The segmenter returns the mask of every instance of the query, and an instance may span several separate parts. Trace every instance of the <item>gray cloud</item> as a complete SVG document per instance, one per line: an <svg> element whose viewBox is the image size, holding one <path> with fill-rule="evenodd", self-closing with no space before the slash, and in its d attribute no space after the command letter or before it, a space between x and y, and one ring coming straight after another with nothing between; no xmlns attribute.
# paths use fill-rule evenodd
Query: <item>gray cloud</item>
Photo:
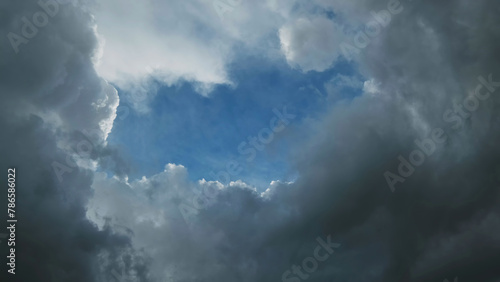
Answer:
<svg viewBox="0 0 500 282"><path fill-rule="evenodd" d="M491 74L500 81L500 70L496 65L499 47L498 2L485 0L474 2L456 0L447 2L423 1L405 2L405 10L361 53L356 62L362 74L377 86L377 92L337 103L319 120L304 122L303 129L312 137L306 142L298 142L291 159L300 176L295 183L274 183L264 196L240 184L221 188L214 202L186 219L178 209L180 203L192 204L193 193L206 193L206 187L220 187L217 183L189 181L187 169L169 164L164 172L136 181L108 177L80 167L59 182L50 165L54 159L65 162L75 131L94 129L102 120L113 120L118 97L94 72L91 59L97 43L92 29L90 16L76 9L69 9L47 27L16 56L10 55L0 57L0 84L3 101L1 127L8 138L1 140L2 167L19 166L19 217L24 223L19 228L19 265L29 270L16 277L22 281L34 280L30 275L44 281L57 281L48 270L54 268L73 281L112 281L114 272L137 281L244 281L280 281L282 273L310 256L317 244L316 238L330 236L342 246L307 281L441 281L445 278L458 276L460 281L497 281L499 277L494 265L500 257L498 194L500 166L498 162L498 97L496 93L466 120L461 131L454 131L441 115L457 101L461 102L477 84L477 77ZM428 137L429 129L443 127L448 135L448 141L391 194L383 175L386 170L397 171L398 155L408 155L415 147L414 140ZM337 1L315 1L343 15L353 7L359 7L352 21L362 22L370 10L386 7L387 1L350 1L346 6ZM1 25L2 41L24 12L37 5L9 2L9 16ZM120 154L109 148L95 151L94 161ZM124 175L128 172L117 156L109 167ZM103 101L103 109L94 115L97 101ZM105 131L96 138L104 143ZM322 60L314 57L312 64Z"/></svg>
<svg viewBox="0 0 500 282"><path fill-rule="evenodd" d="M71 132L97 129L92 140L103 144L112 123L118 103L118 97L115 90L96 75L91 61L96 43L90 15L73 5L60 6L60 12L26 44L21 45L17 54L12 49L7 37L8 32L22 33L23 17L30 18L42 9L33 1L2 1L2 19L0 26L0 37L2 48L0 59L0 91L2 98L0 125L3 133L0 149L2 170L6 172L8 168L16 168L17 186L16 275L12 276L2 267L1 281L110 281L110 268L137 270L137 275L145 282L143 257L130 248L129 237L115 234L109 229L99 230L85 215L85 204L92 193L93 171L76 166L73 173L65 175L63 182L59 181L51 166L54 161L65 162L73 157L72 152L65 150L71 146ZM1 254L7 254L7 244L1 244ZM7 203L7 193L1 193L0 200Z"/></svg>

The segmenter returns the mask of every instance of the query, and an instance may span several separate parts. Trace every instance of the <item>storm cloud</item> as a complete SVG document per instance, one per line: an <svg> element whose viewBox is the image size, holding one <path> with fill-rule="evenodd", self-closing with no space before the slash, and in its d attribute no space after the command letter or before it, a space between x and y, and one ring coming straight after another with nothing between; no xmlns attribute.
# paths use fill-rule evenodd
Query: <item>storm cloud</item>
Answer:
<svg viewBox="0 0 500 282"><path fill-rule="evenodd" d="M107 0L102 10L86 3L59 5L60 11L16 54L6 35L10 32L22 33L22 17L29 19L42 8L35 2L2 1L0 28L2 47L0 60L1 126L3 136L0 148L3 171L17 167L17 276L1 275L8 281L241 281L441 281L458 277L459 281L500 281L496 265L500 259L500 194L499 106L500 102L500 37L499 2L491 0L471 1L362 1L316 0L306 4L295 1L245 2L228 13L226 20L237 24L223 28L231 39L224 48L239 46L232 56L214 56L200 63L209 48L202 48L192 25L183 24L187 37L171 49L148 52L149 39L138 42L140 51L132 61L134 67L151 64L143 57L165 56L162 62L173 62L185 45L192 61L181 69L162 63L155 83L173 84L189 81L197 92L230 84L229 65L240 52L266 52L264 58L305 75L325 72L328 77L321 87L324 112L299 117L280 138L291 138L286 155L294 181L275 180L263 189L241 180L225 183L217 179L193 179L189 168L181 163L165 162L159 172L136 179L129 178L135 159L108 143L122 93L133 90L123 82L146 83L141 74L113 62L134 53L128 49L112 55L100 52L99 21L115 3ZM356 46L355 40L377 13L401 8L374 37L350 59L342 52L341 43ZM112 47L129 36L155 38L157 30L126 32L134 20L143 23L143 9L122 26L101 21ZM178 10L193 17L200 17L199 10L212 4L206 1L194 1L190 10L173 0L165 22L171 24ZM355 73L333 76L327 70L346 64L352 65ZM210 20L202 18L208 29L222 28L215 12L210 10ZM80 154L82 140L91 145L89 154ZM341 91L358 91L351 99L342 98ZM264 41L271 50L251 49ZM174 39L158 38L160 47ZM164 32L180 37L172 27ZM0 201L7 202L6 193L1 193ZM289 111L301 112L296 104ZM306 95L317 95L308 87ZM436 131L443 142L435 142ZM252 27L249 18L260 23ZM274 152L272 145L263 152ZM330 249L320 242L331 242ZM2 253L8 253L2 242ZM140 114L146 113L132 105Z"/></svg>

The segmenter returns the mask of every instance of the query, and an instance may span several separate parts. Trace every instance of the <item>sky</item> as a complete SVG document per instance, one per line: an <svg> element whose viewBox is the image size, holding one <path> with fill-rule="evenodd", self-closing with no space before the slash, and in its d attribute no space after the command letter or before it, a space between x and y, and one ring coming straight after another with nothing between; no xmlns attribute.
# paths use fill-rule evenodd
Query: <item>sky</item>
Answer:
<svg viewBox="0 0 500 282"><path fill-rule="evenodd" d="M0 281L155 282L247 281L252 282L348 281L390 282L499 281L500 241L500 202L499 95L500 2L492 0L467 1L393 0L259 0L149 0L143 1L121 0L82 1L78 0L0 0L0 150L3 187L0 199L6 213L0 234L0 251L4 259Z"/></svg>

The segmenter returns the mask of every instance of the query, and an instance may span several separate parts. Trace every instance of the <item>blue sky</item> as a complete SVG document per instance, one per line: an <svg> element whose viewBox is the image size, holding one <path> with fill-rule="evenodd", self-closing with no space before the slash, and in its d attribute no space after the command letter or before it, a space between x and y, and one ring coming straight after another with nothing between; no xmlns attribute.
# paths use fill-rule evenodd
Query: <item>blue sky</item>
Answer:
<svg viewBox="0 0 500 282"><path fill-rule="evenodd" d="M236 82L236 86L219 85L206 97L196 92L192 84L188 82L181 82L172 86L162 86L149 105L152 110L145 114L136 112L131 109L128 116L122 119L118 116L108 140L112 144L121 147L133 161L134 165L129 178L134 179L152 175L162 170L165 164L170 163L181 164L189 170L189 177L193 180L203 179L214 180L211 174L226 170L227 162L236 161L242 165L242 173L231 177L231 181L241 180L262 190L266 189L272 180L293 181L296 177L295 172L287 165L290 143L307 134L308 128L303 125L304 119L316 119L323 114L328 105L342 99L351 99L361 93L360 89L349 89L340 93L330 94L324 85L338 75L352 76L356 74L353 66L344 60L325 72L305 72L292 68L283 60L274 60L261 56L248 56L242 51L228 68L231 79ZM287 107L289 113L297 116L285 130L279 134L251 161L247 161L245 156L238 152L238 146L243 142L248 142L248 137L257 135L262 128L269 127L269 122L274 117L273 108L282 111L283 107ZM120 107L130 107L126 99L122 99Z"/></svg>

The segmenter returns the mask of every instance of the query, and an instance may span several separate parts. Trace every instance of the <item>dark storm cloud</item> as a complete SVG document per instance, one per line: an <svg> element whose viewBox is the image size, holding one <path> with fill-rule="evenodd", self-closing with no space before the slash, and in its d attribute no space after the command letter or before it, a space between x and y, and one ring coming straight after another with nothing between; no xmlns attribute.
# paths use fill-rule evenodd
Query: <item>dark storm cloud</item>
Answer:
<svg viewBox="0 0 500 282"><path fill-rule="evenodd" d="M294 184L274 184L266 198L240 184L222 188L215 202L187 220L175 207L181 202L192 204L189 189L200 189L213 184L189 182L185 168L169 165L159 175L131 183L121 179L108 179L81 168L65 175L61 183L52 170L52 161L65 162L68 154L56 145L61 142L74 146L74 131L89 130L113 115L106 106L96 116L93 103L115 105L117 96L93 71L91 59L96 43L89 14L70 8L62 12L15 55L9 54L0 58L0 88L2 97L1 126L4 137L0 147L3 171L12 166L19 167L18 210L20 222L18 229L18 281L112 281L119 274L136 281L154 281L167 277L174 281L281 281L283 273L312 255L321 237L342 245L308 277L307 281L440 281L458 276L460 281L496 281L500 278L494 267L500 256L500 245L496 236L500 228L499 191L498 109L500 89L467 118L458 131L442 118L454 101L461 102L478 83L477 77L492 74L495 80L500 80L499 55L500 36L499 3L495 1L457 1L413 1L404 3L405 9L364 51L358 64L363 75L377 82L378 91L336 105L319 121L304 124L312 129L311 140L297 145L292 161L301 176ZM428 138L429 128L445 128L448 138L404 183L398 183L393 194L384 177L384 171L397 172L399 154L406 157L415 147L414 140ZM15 24L24 15L32 15L37 9L36 3L8 1L0 4L8 16L1 20L1 39L5 40L7 32L21 28ZM127 166L113 149L97 147L91 157L120 176L127 173ZM98 208L109 210L103 232L87 220L85 206L93 191ZM379 0L364 6L365 1L353 1L361 13L387 6L387 1ZM113 215L126 222L124 235L113 234L117 220ZM134 197L131 187L139 189L147 197ZM142 246L145 254L137 253L131 246ZM2 52L10 52L8 43L2 42ZM293 274L287 280L297 282L299 275ZM53 278L54 272L67 278Z"/></svg>
<svg viewBox="0 0 500 282"><path fill-rule="evenodd" d="M372 95L364 95L350 102L339 103L319 122L307 124L315 128L310 143L299 145L294 160L301 177L293 185L280 185L274 189L269 201L246 189L228 189L219 195L217 203L198 214L192 242L173 237L168 242L175 242L189 250L179 255L165 255L164 259L169 262L179 258L177 281L279 281L283 273L294 264L298 265L314 251L316 237L332 236L341 246L331 258L309 277L309 281L441 281L459 276L459 281L497 281L500 277L494 266L500 255L500 245L496 237L500 226L498 206L499 169L498 130L498 108L500 89L496 92L468 117L463 119L464 127L455 131L451 123L444 120L443 115L456 101L461 103L478 84L478 77L492 74L494 80L500 81L500 70L497 66L499 45L498 3L494 1L469 2L463 1L416 1L405 4L405 11L372 42L360 59L359 65L364 76L375 79L379 89ZM385 171L397 171L399 155L408 156L416 147L414 140L427 138L433 128L443 128L449 138L403 183L398 183L395 192L391 192L384 176ZM387 1L374 1L365 11L385 6ZM288 281L298 281L298 275L291 275Z"/></svg>
<svg viewBox="0 0 500 282"><path fill-rule="evenodd" d="M52 157L64 159L64 154L54 146L56 142L39 117L33 116L28 119L21 119L9 122L2 118L2 129L9 137L2 140L2 169L6 171L12 167L16 167L17 185L17 203L16 210L18 222L16 232L16 277L11 276L4 270L2 274L6 281L32 281L38 279L45 281L95 281L101 266L96 257L103 251L119 252L128 246L128 238L114 235L108 230L100 231L90 222L85 219L84 205L91 192L92 172L83 170L77 171L60 183L55 176L50 165ZM7 254L6 246L2 244L2 253ZM6 196L2 194L1 199L6 202Z"/></svg>
<svg viewBox="0 0 500 282"><path fill-rule="evenodd" d="M390 226L379 225L374 227L378 232L370 232L358 237L346 236L352 241L352 249L365 242L388 242L388 247L368 256L389 259L381 275L377 274L361 279L356 279L357 273L352 272L346 280L361 281L442 281L444 277L459 277L466 281L497 281L500 277L493 264L500 256L500 245L494 238L498 227L499 151L496 145L498 137L500 88L485 101L479 101L479 108L463 120L463 128L454 130L451 123L443 120L443 115L455 102L462 103L478 84L478 77L492 74L495 81L500 81L499 55L500 35L498 16L499 3L494 1L418 1L410 5L405 2L405 10L366 50L360 64L363 73L380 83L380 91L375 97L363 96L349 105L337 105L313 139L327 141L312 141L309 149L299 155L297 163L302 176L297 184L296 203L310 220L324 227L326 234L349 234L354 227L372 222L371 216L381 209L388 211L384 215ZM449 139L414 172L404 183L397 183L395 194L391 193L383 175L386 170L397 172L399 154L407 158L416 147L414 140L428 138L432 128L444 128ZM362 270L370 269L372 264L364 265L360 259L358 265ZM481 93L488 90L484 86Z"/></svg>
<svg viewBox="0 0 500 282"><path fill-rule="evenodd" d="M1 1L0 6L2 17L0 24L1 55L0 60L0 93L1 97L0 124L2 139L0 143L1 168L5 173L2 179L6 182L7 168L16 168L17 187L16 276L9 275L6 270L7 259L3 256L2 281L112 281L111 270L136 272L139 281L144 281L144 263L140 256L136 258L127 237L114 234L108 229L100 230L86 218L85 205L92 192L93 171L75 167L73 173L65 175L63 181L58 180L52 166L53 161L64 162L73 157L61 148L72 146L70 137L73 130L88 130L113 117L113 107L119 102L116 93L95 74L91 59L97 43L93 30L90 15L71 5L59 5L59 10L42 29L25 44L20 45L17 55L6 36L11 32L22 34L23 16L33 22L33 15L44 10L34 1ZM106 131L101 129L95 140L105 137ZM2 204L7 202L6 190L0 197ZM1 253L7 254L6 244L2 244ZM101 157L114 154L110 151Z"/></svg>

